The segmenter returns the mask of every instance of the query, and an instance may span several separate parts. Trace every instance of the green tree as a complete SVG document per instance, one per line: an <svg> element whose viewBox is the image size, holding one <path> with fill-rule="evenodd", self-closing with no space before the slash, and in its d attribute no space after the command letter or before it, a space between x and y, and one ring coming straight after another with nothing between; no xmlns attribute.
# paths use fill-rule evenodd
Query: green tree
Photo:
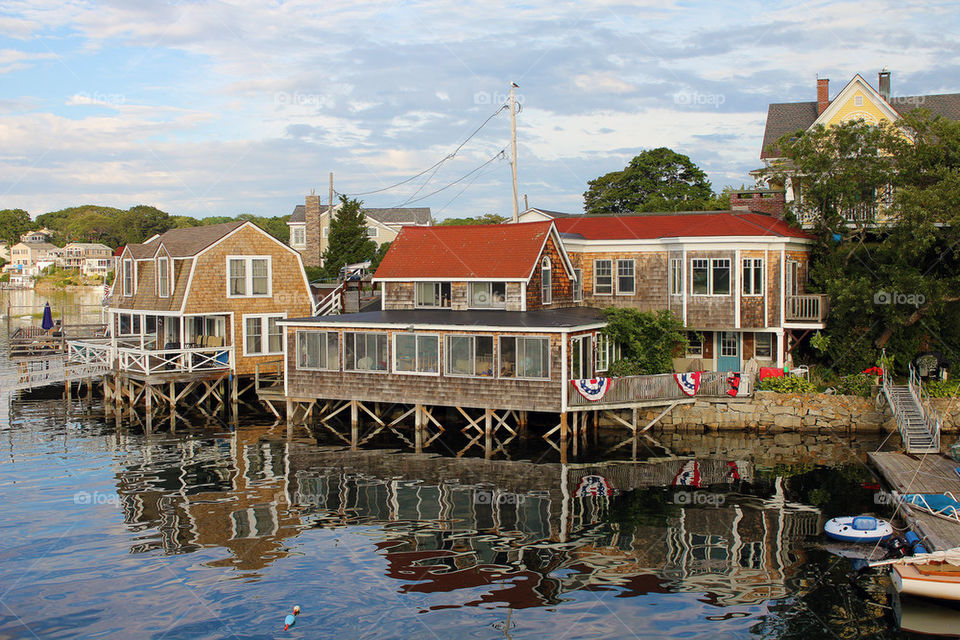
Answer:
<svg viewBox="0 0 960 640"><path fill-rule="evenodd" d="M367 227L364 214L361 209L362 202L340 195L341 206L330 221L328 245L322 256L324 264L323 272L326 277L337 277L343 266L373 259L377 250L377 243L367 237Z"/></svg>
<svg viewBox="0 0 960 640"><path fill-rule="evenodd" d="M960 124L918 110L892 125L873 126L858 121L786 137L777 143L786 158L784 165L771 169L775 179L800 174L798 182L805 199L793 211L815 216L818 240L810 275L810 289L829 294L831 309L827 324L825 352L830 363L843 372L855 373L875 364L881 348L898 355L896 362L902 369L921 350L936 350L955 362L960 358L960 332L956 319L960 314L960 210L956 205L960 200ZM852 209L883 215L880 226L870 217L850 223L842 215Z"/></svg>
<svg viewBox="0 0 960 640"><path fill-rule="evenodd" d="M377 248L376 252L371 261L371 265L369 271L370 273L374 273L385 256L389 248L392 243L387 242L382 244Z"/></svg>
<svg viewBox="0 0 960 640"><path fill-rule="evenodd" d="M608 325L601 331L621 347L621 359L611 365L610 373L617 376L658 374L673 371L673 356L685 349L687 345L686 332L682 323L671 311L644 312L631 308L611 308L604 309Z"/></svg>
<svg viewBox="0 0 960 640"><path fill-rule="evenodd" d="M27 212L22 209L4 209L0 211L0 241L6 242L10 246L19 242L20 235L24 234L30 231L40 228L40 225L32 220Z"/></svg>
<svg viewBox="0 0 960 640"><path fill-rule="evenodd" d="M585 210L588 215L617 214L656 210L674 211L687 210L702 210L715 198L705 173L691 161L689 157L663 147L642 152L632 159L623 170L608 173L588 182L588 189L584 194Z"/></svg>
<svg viewBox="0 0 960 640"><path fill-rule="evenodd" d="M456 218L450 218L437 222L438 226L461 225L478 225L499 224L507 222L508 218L497 214L489 213L474 217Z"/></svg>

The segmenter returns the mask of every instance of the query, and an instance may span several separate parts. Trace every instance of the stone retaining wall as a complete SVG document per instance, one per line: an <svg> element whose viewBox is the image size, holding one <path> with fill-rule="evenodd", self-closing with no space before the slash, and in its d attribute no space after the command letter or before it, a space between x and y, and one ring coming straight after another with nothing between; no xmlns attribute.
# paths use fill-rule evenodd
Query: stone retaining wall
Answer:
<svg viewBox="0 0 960 640"><path fill-rule="evenodd" d="M827 431L832 430L855 431L896 431L896 423L886 402L876 403L874 397L844 396L821 394L789 394L758 390L753 398L728 401L699 400L692 404L677 406L660 421L664 426L704 426L711 429L757 429L771 431ZM943 432L956 432L960 426L960 401L945 399L934 399L934 405L944 419ZM656 417L662 409L654 408L638 415L642 425Z"/></svg>

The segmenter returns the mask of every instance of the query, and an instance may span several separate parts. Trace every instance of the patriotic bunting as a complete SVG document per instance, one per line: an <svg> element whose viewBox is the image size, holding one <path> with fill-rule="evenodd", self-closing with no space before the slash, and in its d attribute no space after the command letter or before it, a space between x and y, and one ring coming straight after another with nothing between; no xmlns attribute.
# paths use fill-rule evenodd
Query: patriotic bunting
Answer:
<svg viewBox="0 0 960 640"><path fill-rule="evenodd" d="M571 383L581 396L590 401L600 401L613 386L613 378L595 378L593 379L579 379L571 380Z"/></svg>
<svg viewBox="0 0 960 640"><path fill-rule="evenodd" d="M678 374L674 374L674 378L685 395L693 397L699 389L701 380L701 372L695 372Z"/></svg>

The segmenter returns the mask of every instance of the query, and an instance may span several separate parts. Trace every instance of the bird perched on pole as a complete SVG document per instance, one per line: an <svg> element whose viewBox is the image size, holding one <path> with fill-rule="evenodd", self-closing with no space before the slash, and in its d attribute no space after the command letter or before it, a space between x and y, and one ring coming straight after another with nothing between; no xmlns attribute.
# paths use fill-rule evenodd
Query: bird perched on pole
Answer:
<svg viewBox="0 0 960 640"><path fill-rule="evenodd" d="M288 614L285 618L285 622L284 631L295 625L296 621L296 617L300 612L300 606L295 606L292 614Z"/></svg>

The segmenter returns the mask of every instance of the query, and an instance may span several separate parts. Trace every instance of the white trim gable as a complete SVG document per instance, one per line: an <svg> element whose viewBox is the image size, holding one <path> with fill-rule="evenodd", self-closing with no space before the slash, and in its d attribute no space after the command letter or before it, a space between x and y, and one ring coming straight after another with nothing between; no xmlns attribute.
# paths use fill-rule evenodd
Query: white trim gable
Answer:
<svg viewBox="0 0 960 640"><path fill-rule="evenodd" d="M817 118L807 131L819 124L825 125L835 118L838 112L851 100L858 89L865 93L878 109L882 111L891 122L896 122L901 118L900 114L889 105L876 90L865 81L858 73L839 93L830 103L828 107Z"/></svg>
<svg viewBox="0 0 960 640"><path fill-rule="evenodd" d="M551 221L550 227L545 237L538 253L537 259L534 263L533 267L527 277L525 282L529 283L537 268L541 263L546 245L548 239L552 236L559 253L569 280L574 281L576 280L575 272L563 242L560 236L555 224Z"/></svg>

